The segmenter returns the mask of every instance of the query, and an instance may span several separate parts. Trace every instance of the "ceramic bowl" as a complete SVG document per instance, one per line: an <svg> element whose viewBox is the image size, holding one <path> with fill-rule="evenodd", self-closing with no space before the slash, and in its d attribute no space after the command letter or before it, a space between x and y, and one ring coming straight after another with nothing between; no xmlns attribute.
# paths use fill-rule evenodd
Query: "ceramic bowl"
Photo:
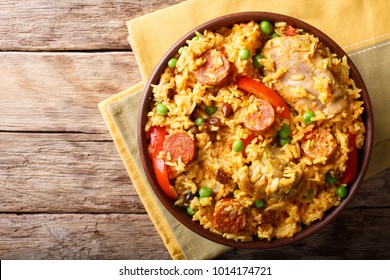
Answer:
<svg viewBox="0 0 390 280"><path fill-rule="evenodd" d="M361 76L352 61L348 58L348 63L350 67L350 75L354 80L358 88L362 89L361 95L364 102L364 109L363 118L366 128L366 135L364 147L359 152L359 165L357 175L349 187L349 196L342 200L340 206L332 208L326 212L322 220L316 221L309 226L304 228L292 238L275 239L270 241L257 239L249 242L240 242L227 239L204 228L196 222L192 221L190 216L186 213L185 209L175 206L173 200L166 196L159 186L155 177L151 161L148 155L148 140L144 129L147 119L146 115L150 108L150 104L152 93L152 84L158 84L160 77L166 66L169 59L176 54L178 49L194 36L196 31L201 33L205 30L210 30L215 31L222 27L230 27L236 23L248 22L251 20L257 21L266 20L273 22L285 22L297 28L300 28L317 37L334 53L341 57L346 55L342 48L323 32L299 19L279 14L264 12L243 12L219 17L204 23L189 32L176 42L166 53L159 62L146 85L139 111L138 124L138 138L139 150L144 170L152 188L164 207L179 221L185 226L205 238L218 243L232 247L241 248L271 248L286 245L302 239L320 230L341 213L350 202L356 193L364 178L369 162L372 150L373 136L373 114L368 92Z"/></svg>

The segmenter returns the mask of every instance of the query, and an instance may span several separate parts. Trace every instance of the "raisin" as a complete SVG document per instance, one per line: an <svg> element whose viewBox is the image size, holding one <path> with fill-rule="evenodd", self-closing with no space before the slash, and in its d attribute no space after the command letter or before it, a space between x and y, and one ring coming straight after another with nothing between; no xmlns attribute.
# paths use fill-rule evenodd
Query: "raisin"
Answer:
<svg viewBox="0 0 390 280"><path fill-rule="evenodd" d="M230 177L224 170L220 169L219 169L215 172L216 180L222 184L224 184L228 183L228 182L230 178Z"/></svg>

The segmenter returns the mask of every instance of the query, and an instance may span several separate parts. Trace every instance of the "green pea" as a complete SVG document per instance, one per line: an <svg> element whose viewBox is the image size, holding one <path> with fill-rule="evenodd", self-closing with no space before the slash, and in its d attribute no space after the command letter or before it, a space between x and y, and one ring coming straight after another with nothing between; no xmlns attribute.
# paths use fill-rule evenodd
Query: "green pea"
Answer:
<svg viewBox="0 0 390 280"><path fill-rule="evenodd" d="M272 33L274 29L272 23L268 21L261 21L260 24L260 28L263 34L268 35Z"/></svg>
<svg viewBox="0 0 390 280"><path fill-rule="evenodd" d="M306 111L302 116L302 120L304 124L311 124L312 122L312 118L315 117L315 113L312 111Z"/></svg>
<svg viewBox="0 0 390 280"><path fill-rule="evenodd" d="M166 105L162 103L160 103L156 105L156 110L157 114L162 115L166 115L168 113L168 109Z"/></svg>
<svg viewBox="0 0 390 280"><path fill-rule="evenodd" d="M184 49L184 47L180 47L178 50L178 53L181 55L183 53Z"/></svg>
<svg viewBox="0 0 390 280"><path fill-rule="evenodd" d="M237 140L233 142L232 146L232 150L235 152L241 152L243 150L244 146L244 142L241 140Z"/></svg>
<svg viewBox="0 0 390 280"><path fill-rule="evenodd" d="M204 123L205 119L201 117L198 117L194 122L196 127L197 126L198 127Z"/></svg>
<svg viewBox="0 0 390 280"><path fill-rule="evenodd" d="M178 59L174 57L172 58L168 61L168 67L171 68L175 68L176 66L177 60Z"/></svg>
<svg viewBox="0 0 390 280"><path fill-rule="evenodd" d="M258 54L254 56L253 59L253 66L260 69L264 67L263 66L260 61L261 58L262 60L263 56L260 54Z"/></svg>
<svg viewBox="0 0 390 280"><path fill-rule="evenodd" d="M199 36L198 37L197 35L193 37L192 40L193 41L198 41L200 39Z"/></svg>
<svg viewBox="0 0 390 280"><path fill-rule="evenodd" d="M242 60L246 60L250 58L251 56L251 54L249 50L245 48L241 49L240 49L238 53L239 58Z"/></svg>
<svg viewBox="0 0 390 280"><path fill-rule="evenodd" d="M290 134L291 131L288 125L287 124L283 124L281 128L278 132L279 137L282 138L287 138Z"/></svg>
<svg viewBox="0 0 390 280"><path fill-rule="evenodd" d="M205 187L203 187L199 189L199 196L202 198L211 197L213 193L213 190L211 188Z"/></svg>
<svg viewBox="0 0 390 280"><path fill-rule="evenodd" d="M337 182L337 178L333 177L328 171L325 175L325 182L329 184L336 184Z"/></svg>
<svg viewBox="0 0 390 280"><path fill-rule="evenodd" d="M191 216L193 216L197 211L193 209L190 208L190 206L187 206L186 209L187 214Z"/></svg>
<svg viewBox="0 0 390 280"><path fill-rule="evenodd" d="M279 142L280 146L283 146L291 142L291 138L289 136L284 138L279 138Z"/></svg>
<svg viewBox="0 0 390 280"><path fill-rule="evenodd" d="M205 111L206 113L211 116L212 115L217 111L217 108L213 105L210 106L205 109Z"/></svg>
<svg viewBox="0 0 390 280"><path fill-rule="evenodd" d="M347 187L341 186L339 186L336 190L336 195L341 198L345 198L347 196L348 192L349 191L345 188Z"/></svg>
<svg viewBox="0 0 390 280"><path fill-rule="evenodd" d="M266 202L262 199L258 200L257 199L254 203L254 206L259 209L264 207L265 203Z"/></svg>
<svg viewBox="0 0 390 280"><path fill-rule="evenodd" d="M273 32L270 37L271 37L271 40L273 38L280 37L276 32Z"/></svg>

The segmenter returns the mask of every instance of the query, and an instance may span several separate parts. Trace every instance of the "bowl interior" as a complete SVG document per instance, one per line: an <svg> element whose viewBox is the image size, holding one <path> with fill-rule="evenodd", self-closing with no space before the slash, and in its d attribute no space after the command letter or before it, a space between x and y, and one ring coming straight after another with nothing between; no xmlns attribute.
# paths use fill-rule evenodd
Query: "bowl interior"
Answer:
<svg viewBox="0 0 390 280"><path fill-rule="evenodd" d="M352 61L348 58L348 63L350 67L350 76L354 79L356 86L362 90L361 95L364 102L364 112L362 117L366 127L366 135L364 147L360 150L359 159L359 167L357 175L353 182L349 187L349 194L347 198L343 199L340 205L332 208L327 212L322 220L315 222L310 226L303 229L292 238L275 239L270 241L262 240L255 240L251 242L238 242L233 240L229 240L221 236L207 230L197 223L192 221L190 216L182 209L174 205L174 202L163 193L159 186L155 177L151 161L148 155L148 143L144 129L147 119L146 115L149 110L152 93L151 85L159 82L160 76L167 64L167 62L177 51L181 46L185 45L187 40L191 39L197 31L202 33L205 29L214 31L222 27L229 27L236 23L253 21L268 20L274 22L285 22L297 28L301 28L307 32L316 36L334 53L341 57L347 54L334 41L321 31L310 25L298 19L279 14L264 12L244 12L242 13L232 14L214 19L203 24L192 30L185 35L173 45L160 61L151 76L145 88L139 111L138 120L138 142L140 154L144 170L152 188L163 205L174 217L191 230L208 239L215 242L232 247L241 248L268 248L282 246L302 239L316 232L325 226L341 212L349 203L357 191L363 180L368 166L371 154L373 141L373 116L372 109L368 93L363 80Z"/></svg>

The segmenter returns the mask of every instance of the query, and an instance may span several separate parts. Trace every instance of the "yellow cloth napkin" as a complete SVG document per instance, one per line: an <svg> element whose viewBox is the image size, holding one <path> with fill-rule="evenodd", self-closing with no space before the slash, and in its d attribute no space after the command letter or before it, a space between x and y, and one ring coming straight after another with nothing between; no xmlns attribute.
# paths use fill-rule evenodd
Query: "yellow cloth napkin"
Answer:
<svg viewBox="0 0 390 280"><path fill-rule="evenodd" d="M147 181L141 165L137 147L136 122L138 107L144 84L151 74L155 66L163 55L176 40L203 22L222 15L244 11L264 11L280 13L296 17L318 28L334 39L349 54L361 73L368 89L374 110L375 130L374 149L367 176L368 177L390 166L390 111L389 107L390 95L390 81L388 73L390 73L390 38L388 20L390 13L390 4L388 0L328 0L324 1L298 0L292 1L276 0L270 1L236 0L189 0L182 3L128 21L129 40L138 63L143 82L100 103L99 107L131 179L151 219L173 259L205 259L218 257L221 253L226 252L229 248L211 242L195 234L177 222L163 207L155 196Z"/></svg>

